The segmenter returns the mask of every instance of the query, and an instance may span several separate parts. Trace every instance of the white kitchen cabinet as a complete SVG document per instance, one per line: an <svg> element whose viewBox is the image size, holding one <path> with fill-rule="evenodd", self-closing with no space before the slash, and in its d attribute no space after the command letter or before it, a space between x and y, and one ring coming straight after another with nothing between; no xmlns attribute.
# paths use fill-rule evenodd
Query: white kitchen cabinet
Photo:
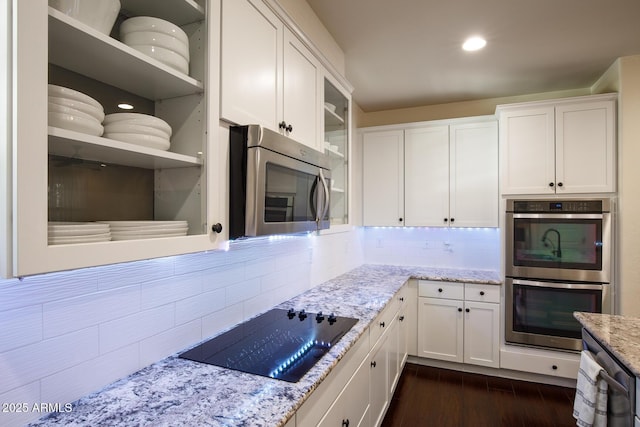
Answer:
<svg viewBox="0 0 640 427"><path fill-rule="evenodd" d="M419 281L418 328L418 356L453 362L499 368L500 293L498 286L480 284Z"/></svg>
<svg viewBox="0 0 640 427"><path fill-rule="evenodd" d="M369 361L370 373L370 416L372 426L379 426L382 422L391 397L389 393L389 361L391 349L395 343L392 336L388 333L384 333L381 337L370 353Z"/></svg>
<svg viewBox="0 0 640 427"><path fill-rule="evenodd" d="M322 105L323 72L320 63L312 53L284 24L277 14L261 0L222 0L221 90L220 108L222 119L239 125L258 124L287 135L299 142L318 150L322 149L320 142Z"/></svg>
<svg viewBox="0 0 640 427"><path fill-rule="evenodd" d="M13 159L12 252L12 267L4 274L17 276L199 251L216 248L221 238L210 229L219 216L218 195L219 181L209 167L217 162L217 132L210 131L210 124L217 124L217 68L215 58L219 41L215 23L219 21L219 1L213 0L199 4L189 0L177 0L158 8L154 2L138 2L123 0L122 7L127 16L148 15L168 19L183 28L189 37L191 59L189 75L177 71L47 6L46 2L13 2L14 21L11 53L13 98L11 148ZM103 104L106 113L116 112L115 101L122 98L135 100L145 112L156 115L169 123L173 130L170 150L163 151L47 126L47 83L59 84L88 94ZM48 245L48 221L126 220L186 220L189 225L189 236L60 245ZM127 190L140 187L130 176L143 176L147 183L136 196ZM100 203L107 204L110 211L100 211Z"/></svg>
<svg viewBox="0 0 640 427"><path fill-rule="evenodd" d="M578 373L580 358L580 353L574 353L513 345L504 345L500 352L500 368L503 369L533 373L562 378L576 379Z"/></svg>
<svg viewBox="0 0 640 427"><path fill-rule="evenodd" d="M606 94L540 102L503 105L497 107L500 125L500 144L502 177L501 194L569 194L615 192L616 94Z"/></svg>
<svg viewBox="0 0 640 427"><path fill-rule="evenodd" d="M349 214L351 193L349 190L351 181L350 176L351 170L350 166L351 140L351 95L346 89L342 89L340 84L327 74L324 79L324 111L323 120L324 150L331 162L330 222L332 227L343 224L349 224L350 219Z"/></svg>
<svg viewBox="0 0 640 427"><path fill-rule="evenodd" d="M412 226L498 227L498 145L497 124L494 119L485 120L476 122L433 125L405 130L405 225Z"/></svg>
<svg viewBox="0 0 640 427"><path fill-rule="evenodd" d="M487 116L452 120L446 120L363 130L364 152L363 205L364 225L379 226L446 226L469 227L497 227L499 203L498 176L498 155L497 124L495 118Z"/></svg>
<svg viewBox="0 0 640 427"><path fill-rule="evenodd" d="M363 222L365 226L402 226L404 222L404 134L402 129L385 131L365 132L363 136Z"/></svg>

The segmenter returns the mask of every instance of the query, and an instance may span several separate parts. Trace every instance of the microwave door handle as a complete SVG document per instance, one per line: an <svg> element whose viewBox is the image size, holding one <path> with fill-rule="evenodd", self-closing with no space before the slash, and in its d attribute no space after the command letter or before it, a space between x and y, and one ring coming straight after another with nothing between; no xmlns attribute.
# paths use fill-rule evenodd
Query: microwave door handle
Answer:
<svg viewBox="0 0 640 427"><path fill-rule="evenodd" d="M322 184L324 192L324 202L323 206L322 213L318 219L318 222L323 220L327 213L329 208L330 203L330 191L328 186L322 169L319 169L319 178Z"/></svg>

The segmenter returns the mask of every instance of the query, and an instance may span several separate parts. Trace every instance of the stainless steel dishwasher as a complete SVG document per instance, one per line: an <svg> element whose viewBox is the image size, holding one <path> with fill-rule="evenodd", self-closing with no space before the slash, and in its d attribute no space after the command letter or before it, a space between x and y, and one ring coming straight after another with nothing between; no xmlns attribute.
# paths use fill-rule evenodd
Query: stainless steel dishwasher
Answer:
<svg viewBox="0 0 640 427"><path fill-rule="evenodd" d="M607 425L610 427L631 427L634 425L635 407L635 376L602 345L584 329L582 331L583 349L589 351L604 370L601 374L608 385L607 414Z"/></svg>

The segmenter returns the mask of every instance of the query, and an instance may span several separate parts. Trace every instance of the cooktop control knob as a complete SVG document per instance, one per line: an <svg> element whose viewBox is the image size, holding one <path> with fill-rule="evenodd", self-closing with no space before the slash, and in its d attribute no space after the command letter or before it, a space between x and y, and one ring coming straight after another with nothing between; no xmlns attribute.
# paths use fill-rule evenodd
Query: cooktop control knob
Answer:
<svg viewBox="0 0 640 427"><path fill-rule="evenodd" d="M327 319L330 325L334 324L337 320L337 319L334 313L331 313Z"/></svg>
<svg viewBox="0 0 640 427"><path fill-rule="evenodd" d="M294 316L295 318L296 313L295 315L295 310L292 308L288 310L287 315L289 319L293 319Z"/></svg>
<svg viewBox="0 0 640 427"><path fill-rule="evenodd" d="M321 323L324 319L325 317L322 313L321 311L317 313L315 318L317 322L317 323Z"/></svg>
<svg viewBox="0 0 640 427"><path fill-rule="evenodd" d="M300 320L300 321L304 321L308 316L304 309L299 312L298 316Z"/></svg>

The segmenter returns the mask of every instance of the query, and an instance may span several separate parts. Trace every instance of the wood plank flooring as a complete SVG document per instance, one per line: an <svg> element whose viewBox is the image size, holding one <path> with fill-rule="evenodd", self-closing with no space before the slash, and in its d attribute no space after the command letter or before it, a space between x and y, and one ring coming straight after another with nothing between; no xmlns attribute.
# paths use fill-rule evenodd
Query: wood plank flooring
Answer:
<svg viewBox="0 0 640 427"><path fill-rule="evenodd" d="M567 427L576 425L572 412L575 389L500 378L411 364L407 364L400 379L395 393L382 425L384 427L511 427Z"/></svg>

